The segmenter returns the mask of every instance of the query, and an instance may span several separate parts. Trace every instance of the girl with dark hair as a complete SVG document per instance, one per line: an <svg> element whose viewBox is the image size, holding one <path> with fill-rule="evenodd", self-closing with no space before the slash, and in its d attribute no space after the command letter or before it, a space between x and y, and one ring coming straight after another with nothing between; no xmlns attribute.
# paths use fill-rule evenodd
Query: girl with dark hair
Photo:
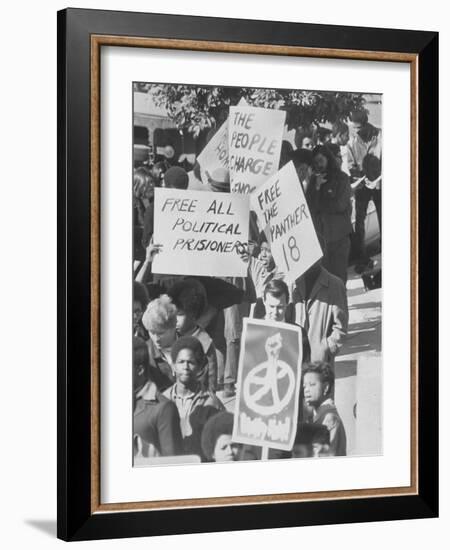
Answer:
<svg viewBox="0 0 450 550"><path fill-rule="evenodd" d="M344 426L332 398L334 387L335 378L333 370L329 364L325 363L311 363L304 366L302 373L302 391L306 406L312 407L313 415L312 422L316 425L325 425L330 434L330 455L335 456L346 456L346 435Z"/></svg>

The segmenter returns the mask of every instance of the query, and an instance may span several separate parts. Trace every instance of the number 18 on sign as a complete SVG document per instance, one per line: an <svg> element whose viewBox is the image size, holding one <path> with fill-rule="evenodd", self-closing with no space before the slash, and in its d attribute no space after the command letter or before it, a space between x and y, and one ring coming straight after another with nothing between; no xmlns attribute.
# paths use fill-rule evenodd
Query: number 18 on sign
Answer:
<svg viewBox="0 0 450 550"><path fill-rule="evenodd" d="M232 437L234 441L260 446L267 450L269 447L288 451L293 448L297 427L302 357L302 342L301 329L294 325L261 320L245 319L238 374L236 403Z"/></svg>
<svg viewBox="0 0 450 550"><path fill-rule="evenodd" d="M257 214L260 225L265 231L276 264L280 271L286 274L287 278L293 281L299 277L322 256L322 252L303 190L293 163L290 162L253 192L251 196L251 207Z"/></svg>

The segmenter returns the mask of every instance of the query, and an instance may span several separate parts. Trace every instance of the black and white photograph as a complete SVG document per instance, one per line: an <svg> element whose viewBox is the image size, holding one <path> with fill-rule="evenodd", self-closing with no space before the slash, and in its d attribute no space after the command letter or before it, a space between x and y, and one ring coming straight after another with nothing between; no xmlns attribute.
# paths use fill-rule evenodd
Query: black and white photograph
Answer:
<svg viewBox="0 0 450 550"><path fill-rule="evenodd" d="M383 454L382 381L382 95L364 91L276 89L133 81L133 161L130 206L133 210L133 256L132 260L133 330L133 442L129 442L135 467L191 463L377 456Z"/></svg>

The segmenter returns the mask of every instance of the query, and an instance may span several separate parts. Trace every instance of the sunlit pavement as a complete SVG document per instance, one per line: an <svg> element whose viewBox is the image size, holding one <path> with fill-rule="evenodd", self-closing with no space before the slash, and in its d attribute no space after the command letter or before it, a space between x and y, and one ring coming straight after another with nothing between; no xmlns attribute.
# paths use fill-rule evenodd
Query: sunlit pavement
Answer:
<svg viewBox="0 0 450 550"><path fill-rule="evenodd" d="M335 402L345 426L347 437L347 454L376 454L381 452L381 434L380 430L381 414L381 376L382 372L381 351L381 311L382 289L366 290L361 277L350 268L347 286L349 313L349 328L347 337L340 353L336 358L335 367L336 382L335 395Z"/></svg>

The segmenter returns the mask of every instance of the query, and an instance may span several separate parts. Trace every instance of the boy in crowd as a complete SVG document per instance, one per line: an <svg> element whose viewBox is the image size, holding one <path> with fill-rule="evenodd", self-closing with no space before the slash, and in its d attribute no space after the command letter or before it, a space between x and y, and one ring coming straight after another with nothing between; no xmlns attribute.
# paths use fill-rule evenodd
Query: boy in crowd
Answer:
<svg viewBox="0 0 450 550"><path fill-rule="evenodd" d="M202 327L197 324L197 321L206 310L208 305L206 291L201 282L193 278L187 278L175 284L170 291L170 295L177 308L177 334L180 336L192 336L198 339L202 345L205 354L207 359L207 367L202 384L203 388L215 392L217 388L217 360L216 349L212 339L209 335Z"/></svg>
<svg viewBox="0 0 450 550"><path fill-rule="evenodd" d="M341 419L332 398L334 383L335 380L333 371L329 365L325 363L313 363L307 365L303 370L303 376L302 387L304 400L306 405L312 408L313 415L312 420L314 425L323 425L328 429L330 437L329 450L326 448L327 443L322 441L317 441L315 456L346 456L346 433Z"/></svg>
<svg viewBox="0 0 450 550"><path fill-rule="evenodd" d="M183 454L196 454L204 459L201 444L201 434L206 421L217 412L225 409L224 405L212 392L202 390L200 381L207 364L207 360L200 342L197 338L190 336L185 336L180 338L172 345L171 356L176 378L176 382L164 392L164 395L176 404L180 417L180 426L183 439Z"/></svg>
<svg viewBox="0 0 450 550"><path fill-rule="evenodd" d="M149 377L148 349L144 341L136 337L133 340L133 425L134 457L140 459L155 456L173 456L181 453L182 443L178 412L175 405L161 394Z"/></svg>

